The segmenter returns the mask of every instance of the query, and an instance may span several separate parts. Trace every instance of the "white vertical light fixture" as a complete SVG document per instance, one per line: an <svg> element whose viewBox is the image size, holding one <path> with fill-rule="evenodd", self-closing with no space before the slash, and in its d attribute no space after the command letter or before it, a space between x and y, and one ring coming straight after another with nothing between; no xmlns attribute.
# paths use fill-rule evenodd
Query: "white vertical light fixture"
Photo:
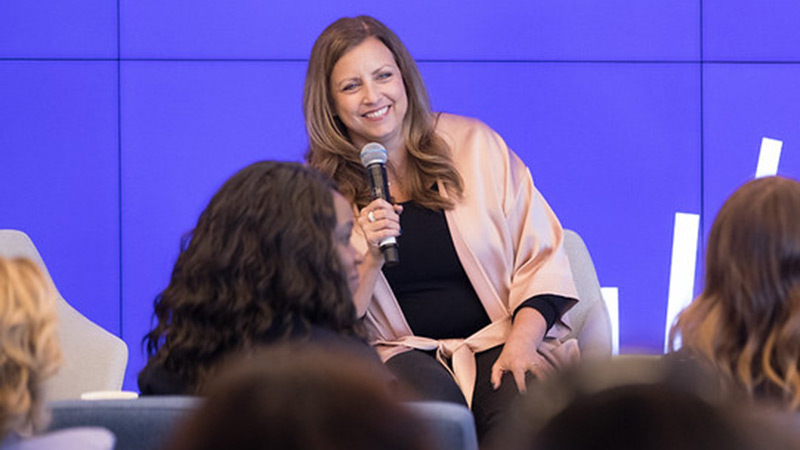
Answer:
<svg viewBox="0 0 800 450"><path fill-rule="evenodd" d="M763 137L761 143L755 178L758 178L766 176L772 176L776 175L780 159L783 142L779 140Z"/></svg>
<svg viewBox="0 0 800 450"><path fill-rule="evenodd" d="M618 355L619 351L619 291L617 287L602 287L601 290L602 297L609 313L611 325L612 345L612 355Z"/></svg>
<svg viewBox="0 0 800 450"><path fill-rule="evenodd" d="M675 218L668 298L668 307L665 327L664 352L669 349L669 331L676 317L693 299L697 249L699 232L699 214L676 213Z"/></svg>

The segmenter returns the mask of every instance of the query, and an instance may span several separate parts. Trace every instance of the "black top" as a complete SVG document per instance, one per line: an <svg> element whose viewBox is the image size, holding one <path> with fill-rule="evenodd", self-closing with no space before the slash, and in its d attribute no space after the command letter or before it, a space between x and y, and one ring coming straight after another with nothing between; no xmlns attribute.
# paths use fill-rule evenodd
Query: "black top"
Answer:
<svg viewBox="0 0 800 450"><path fill-rule="evenodd" d="M279 344L286 341L307 343L316 347L348 353L358 357L368 362L374 362L376 377L385 379L387 385L394 385L395 379L381 362L376 352L367 343L353 337L339 334L325 327L312 325L308 333L300 331L301 327L294 327L295 332L287 338L273 339L265 339L265 346ZM151 358L144 369L139 373L138 382L141 395L194 395L195 389L175 373L166 368L163 363L155 358ZM277 336L282 334L273 332L270 336Z"/></svg>
<svg viewBox="0 0 800 450"><path fill-rule="evenodd" d="M412 201L402 203L404 210L400 217L402 235L397 238L400 255L400 263L392 267L384 267L383 271L414 334L435 339L465 338L473 334L491 322L458 257L442 210L430 210ZM523 307L531 307L539 311L545 318L549 330L572 299L555 295L544 294L535 296L525 301L517 310L515 314Z"/></svg>

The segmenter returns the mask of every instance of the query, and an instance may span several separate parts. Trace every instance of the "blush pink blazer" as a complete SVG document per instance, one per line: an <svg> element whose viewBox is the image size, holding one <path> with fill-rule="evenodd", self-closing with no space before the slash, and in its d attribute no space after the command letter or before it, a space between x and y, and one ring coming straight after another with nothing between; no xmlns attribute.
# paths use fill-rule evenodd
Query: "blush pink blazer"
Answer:
<svg viewBox="0 0 800 450"><path fill-rule="evenodd" d="M385 277L380 273L366 317L373 344L384 361L402 352L412 349L437 350L437 357L453 376L470 404L475 380L475 353L503 344L511 328L513 311L523 302L536 294L554 294L577 299L577 293L563 245L563 231L558 219L534 185L529 170L517 155L512 152L498 134L478 120L442 113L437 122L437 133L449 144L457 170L465 181L464 197L445 216L457 254L492 323L465 339L436 340L413 334ZM571 327L563 318L552 327L539 350L555 367L578 359L578 348L576 341L560 342ZM361 233L354 233L354 245L366 252L366 241Z"/></svg>

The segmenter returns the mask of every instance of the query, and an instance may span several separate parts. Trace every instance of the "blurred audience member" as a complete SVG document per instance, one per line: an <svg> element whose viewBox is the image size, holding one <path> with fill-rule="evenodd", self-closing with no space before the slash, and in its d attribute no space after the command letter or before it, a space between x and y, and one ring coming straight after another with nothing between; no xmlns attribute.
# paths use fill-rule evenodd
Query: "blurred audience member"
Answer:
<svg viewBox="0 0 800 450"><path fill-rule="evenodd" d="M259 162L245 168L229 179L213 197L201 215L191 235L185 238L168 287L156 298L154 315L158 322L145 338L150 361L139 376L139 386L143 394L197 394L220 363L233 354L271 343L293 340L308 340L333 346L345 346L355 352L374 357L376 364L381 364L374 352L366 343L356 316L351 293L357 286L360 257L350 243L354 215L351 206L335 189L334 184L318 172L295 163Z"/></svg>
<svg viewBox="0 0 800 450"><path fill-rule="evenodd" d="M672 343L682 342L683 347L677 356L695 361L720 379L723 392L730 395L743 394L747 397L770 401L789 411L800 410L800 182L782 177L765 177L748 182L735 191L722 207L712 226L706 254L704 290L692 304L681 313L672 332Z"/></svg>
<svg viewBox="0 0 800 450"><path fill-rule="evenodd" d="M247 356L210 383L207 401L178 431L168 448L174 450L236 449L241 450L376 450L420 450L431 449L425 424L396 402L386 387L372 372L373 366L355 355L296 343L275 346Z"/></svg>
<svg viewBox="0 0 800 450"><path fill-rule="evenodd" d="M48 420L43 403L43 382L57 371L62 358L56 330L57 325L55 295L47 286L39 269L34 263L26 259L10 259L0 258L0 449L112 449L114 439L109 431L98 428L78 428L41 435L35 435L46 427Z"/></svg>
<svg viewBox="0 0 800 450"><path fill-rule="evenodd" d="M704 401L691 393L665 385L651 384L621 386L578 399L544 426L529 448L553 450L578 450L601 449L630 450L724 450L797 449L797 444L778 430L777 425L738 408L718 406Z"/></svg>
<svg viewBox="0 0 800 450"><path fill-rule="evenodd" d="M538 395L524 398L517 406L506 440L495 445L494 450L582 450L603 449L626 450L758 450L762 449L785 450L800 449L795 431L785 429L787 424L796 427L786 416L745 403L718 400L714 394L703 395L708 388L702 372L692 372L653 357L634 357L586 366L566 373L561 378L535 384L531 390Z"/></svg>

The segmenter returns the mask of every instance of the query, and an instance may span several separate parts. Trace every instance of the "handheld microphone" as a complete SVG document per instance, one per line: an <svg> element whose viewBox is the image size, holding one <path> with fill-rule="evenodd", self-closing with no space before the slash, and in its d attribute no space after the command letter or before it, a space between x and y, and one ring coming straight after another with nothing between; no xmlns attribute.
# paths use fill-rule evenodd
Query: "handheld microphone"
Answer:
<svg viewBox="0 0 800 450"><path fill-rule="evenodd" d="M365 145L360 152L360 157L362 164L367 170L372 200L381 198L391 203L385 165L388 159L388 154L384 147L380 144L372 142ZM380 241L380 248L384 257L385 265L391 266L399 263L399 249L395 237L387 237Z"/></svg>

